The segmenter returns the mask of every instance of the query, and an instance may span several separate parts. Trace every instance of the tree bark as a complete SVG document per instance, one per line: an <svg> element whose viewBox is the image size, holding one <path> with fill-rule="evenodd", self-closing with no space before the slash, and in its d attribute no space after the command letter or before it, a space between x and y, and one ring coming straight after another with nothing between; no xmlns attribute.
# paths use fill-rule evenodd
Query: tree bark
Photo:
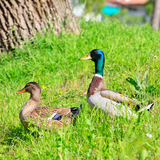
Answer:
<svg viewBox="0 0 160 160"><path fill-rule="evenodd" d="M17 46L21 45L21 40L24 40L31 36L35 36L35 31L41 32L42 31L46 32L46 29L50 29L56 34L57 34L64 30L70 31L79 34L80 30L79 26L77 25L76 20L73 14L72 13L72 8L69 0L0 0L0 50L5 50L14 49L16 45Z"/></svg>
<svg viewBox="0 0 160 160"><path fill-rule="evenodd" d="M152 28L156 30L157 31L158 31L160 23L160 0L155 0L154 7L153 15L152 22Z"/></svg>

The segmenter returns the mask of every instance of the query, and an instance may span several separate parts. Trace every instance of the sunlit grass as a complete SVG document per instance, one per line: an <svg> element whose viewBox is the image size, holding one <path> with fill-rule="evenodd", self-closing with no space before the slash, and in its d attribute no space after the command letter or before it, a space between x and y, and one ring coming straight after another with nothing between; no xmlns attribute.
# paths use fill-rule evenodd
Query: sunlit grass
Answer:
<svg viewBox="0 0 160 160"><path fill-rule="evenodd" d="M152 159L160 157L160 143L159 139L160 133L159 112L160 100L159 96L160 90L160 54L156 52L160 49L160 33L156 33L148 26L139 27L133 26L123 26L117 22L81 22L82 31L79 36L67 33L62 33L59 37L49 32L44 35L38 34L36 38L32 38L32 43L24 43L23 49L17 49L7 55L2 54L0 60L0 95L1 99L0 104L0 159L94 159L143 159L147 158ZM155 109L152 113L147 112L138 119L134 119L130 121L121 117L112 118L101 111L95 110L91 110L87 103L86 96L87 90L94 73L94 63L91 61L78 61L81 57L87 55L89 51L96 48L103 50L105 55L105 67L104 72L105 84L107 88L121 92L131 97L135 92L134 87L125 80L128 77L136 78L136 74L143 75L149 63L149 76L148 85L156 87L153 93L149 93L145 96L146 100L152 100L155 104ZM64 129L60 129L59 132L52 131L51 133L40 130L41 136L38 138L34 138L31 133L26 131L21 124L19 118L19 112L21 108L29 98L29 94L27 93L16 95L16 92L24 87L28 81L36 81L42 87L41 105L45 105L55 107L78 107L82 102L83 108L80 117L77 121L75 126L72 125ZM150 60L155 54L156 56L150 64ZM151 134L153 138L150 138L145 134Z"/></svg>

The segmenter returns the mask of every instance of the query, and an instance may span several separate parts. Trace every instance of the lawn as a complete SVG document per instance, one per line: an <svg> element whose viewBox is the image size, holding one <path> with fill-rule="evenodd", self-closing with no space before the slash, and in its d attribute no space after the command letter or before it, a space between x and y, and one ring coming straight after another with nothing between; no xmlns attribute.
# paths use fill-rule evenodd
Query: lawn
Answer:
<svg viewBox="0 0 160 160"><path fill-rule="evenodd" d="M0 159L45 159L62 159L66 160L77 159L95 159L99 160L106 159L160 159L160 125L159 121L160 93L160 52L160 36L160 32L153 31L148 24L143 26L125 26L116 21L111 21L107 20L103 22L80 22L81 28L81 35L77 35L68 33L62 33L58 36L48 31L45 35L39 34L34 38L31 38L31 43L24 43L22 48L19 48L7 55L3 54L0 55L0 95L1 99L0 104ZM88 54L91 49L99 48L104 52L105 58L105 63L104 74L105 84L107 88L123 93L128 96L132 97L136 96L137 100L154 101L155 105L153 112L146 112L137 119L134 118L130 120L122 117L117 117L113 118L101 111L91 109L87 103L86 93L94 73L94 63L91 61L79 61L80 58ZM32 136L32 132L26 131L20 122L19 117L19 112L21 108L29 98L29 93L17 94L15 93L24 87L30 81L38 82L42 89L41 104L54 107L71 107L83 105L80 116L77 120L76 125L71 124L69 127L61 129L57 132L53 130L50 132L42 130L39 131L41 135L38 139ZM155 89L150 92L143 91L136 92L134 86L129 83L126 78L130 77L136 80L137 75L141 81L144 74L148 69L148 76L147 87L151 86ZM152 134L151 138L146 135L147 133Z"/></svg>

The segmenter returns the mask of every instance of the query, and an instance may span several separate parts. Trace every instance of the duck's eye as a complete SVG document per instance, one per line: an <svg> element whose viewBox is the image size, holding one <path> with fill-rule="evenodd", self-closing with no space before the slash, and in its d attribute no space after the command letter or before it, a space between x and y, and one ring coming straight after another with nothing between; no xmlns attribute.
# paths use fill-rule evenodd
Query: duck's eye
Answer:
<svg viewBox="0 0 160 160"><path fill-rule="evenodd" d="M92 52L91 55L91 57L94 57L97 53L96 52Z"/></svg>
<svg viewBox="0 0 160 160"><path fill-rule="evenodd" d="M93 56L97 54L99 52L95 50L96 51L92 51L91 54L91 56Z"/></svg>

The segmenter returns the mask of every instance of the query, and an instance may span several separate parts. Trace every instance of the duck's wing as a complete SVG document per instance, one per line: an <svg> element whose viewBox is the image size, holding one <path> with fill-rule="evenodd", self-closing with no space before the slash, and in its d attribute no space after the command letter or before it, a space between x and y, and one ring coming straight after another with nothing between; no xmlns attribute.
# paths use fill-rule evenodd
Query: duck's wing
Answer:
<svg viewBox="0 0 160 160"><path fill-rule="evenodd" d="M127 103L129 105L130 104L135 105L140 103L135 99L132 99L126 96L121 93L117 92L107 89L104 89L100 91L100 95L105 98L107 98L113 101L121 103Z"/></svg>
<svg viewBox="0 0 160 160"><path fill-rule="evenodd" d="M40 117L38 118L46 118L55 120L58 119L58 115L60 116L64 116L69 114L70 112L71 114L71 109L69 108L54 108L46 106L42 106L40 107L35 109L33 113L31 114L36 116L31 116L35 118L32 118L32 119Z"/></svg>
<svg viewBox="0 0 160 160"><path fill-rule="evenodd" d="M69 108L53 108L52 111L53 114L50 116L55 120L56 120L60 117L70 115L73 117L77 117L78 116L80 111L78 107L73 107ZM82 103L80 106L80 109L82 109Z"/></svg>
<svg viewBox="0 0 160 160"><path fill-rule="evenodd" d="M66 108L55 108L44 106L38 108L31 114L33 115L37 115L33 117L32 118L40 129L43 125L44 126L50 130L53 128L55 128L57 131L60 127L69 125L73 118L77 117L79 113L79 109L78 107ZM82 108L82 105L79 107ZM36 118L38 119L35 119Z"/></svg>
<svg viewBox="0 0 160 160"><path fill-rule="evenodd" d="M49 117L52 113L50 109L50 107L44 106L40 106L38 107L30 114L30 118L32 119L41 118L48 118L48 115Z"/></svg>
<svg viewBox="0 0 160 160"><path fill-rule="evenodd" d="M34 124L40 128L44 127L46 129L52 130L50 129L55 128L57 130L61 127L69 125L72 119L72 115L71 110L70 108L55 108L44 106L37 108L30 116L30 117L33 121L33 125Z"/></svg>
<svg viewBox="0 0 160 160"><path fill-rule="evenodd" d="M72 116L71 109L69 108L54 108L53 110L52 108L52 113L48 119L59 120L63 120L64 121L68 119L69 119L70 122L72 118Z"/></svg>

